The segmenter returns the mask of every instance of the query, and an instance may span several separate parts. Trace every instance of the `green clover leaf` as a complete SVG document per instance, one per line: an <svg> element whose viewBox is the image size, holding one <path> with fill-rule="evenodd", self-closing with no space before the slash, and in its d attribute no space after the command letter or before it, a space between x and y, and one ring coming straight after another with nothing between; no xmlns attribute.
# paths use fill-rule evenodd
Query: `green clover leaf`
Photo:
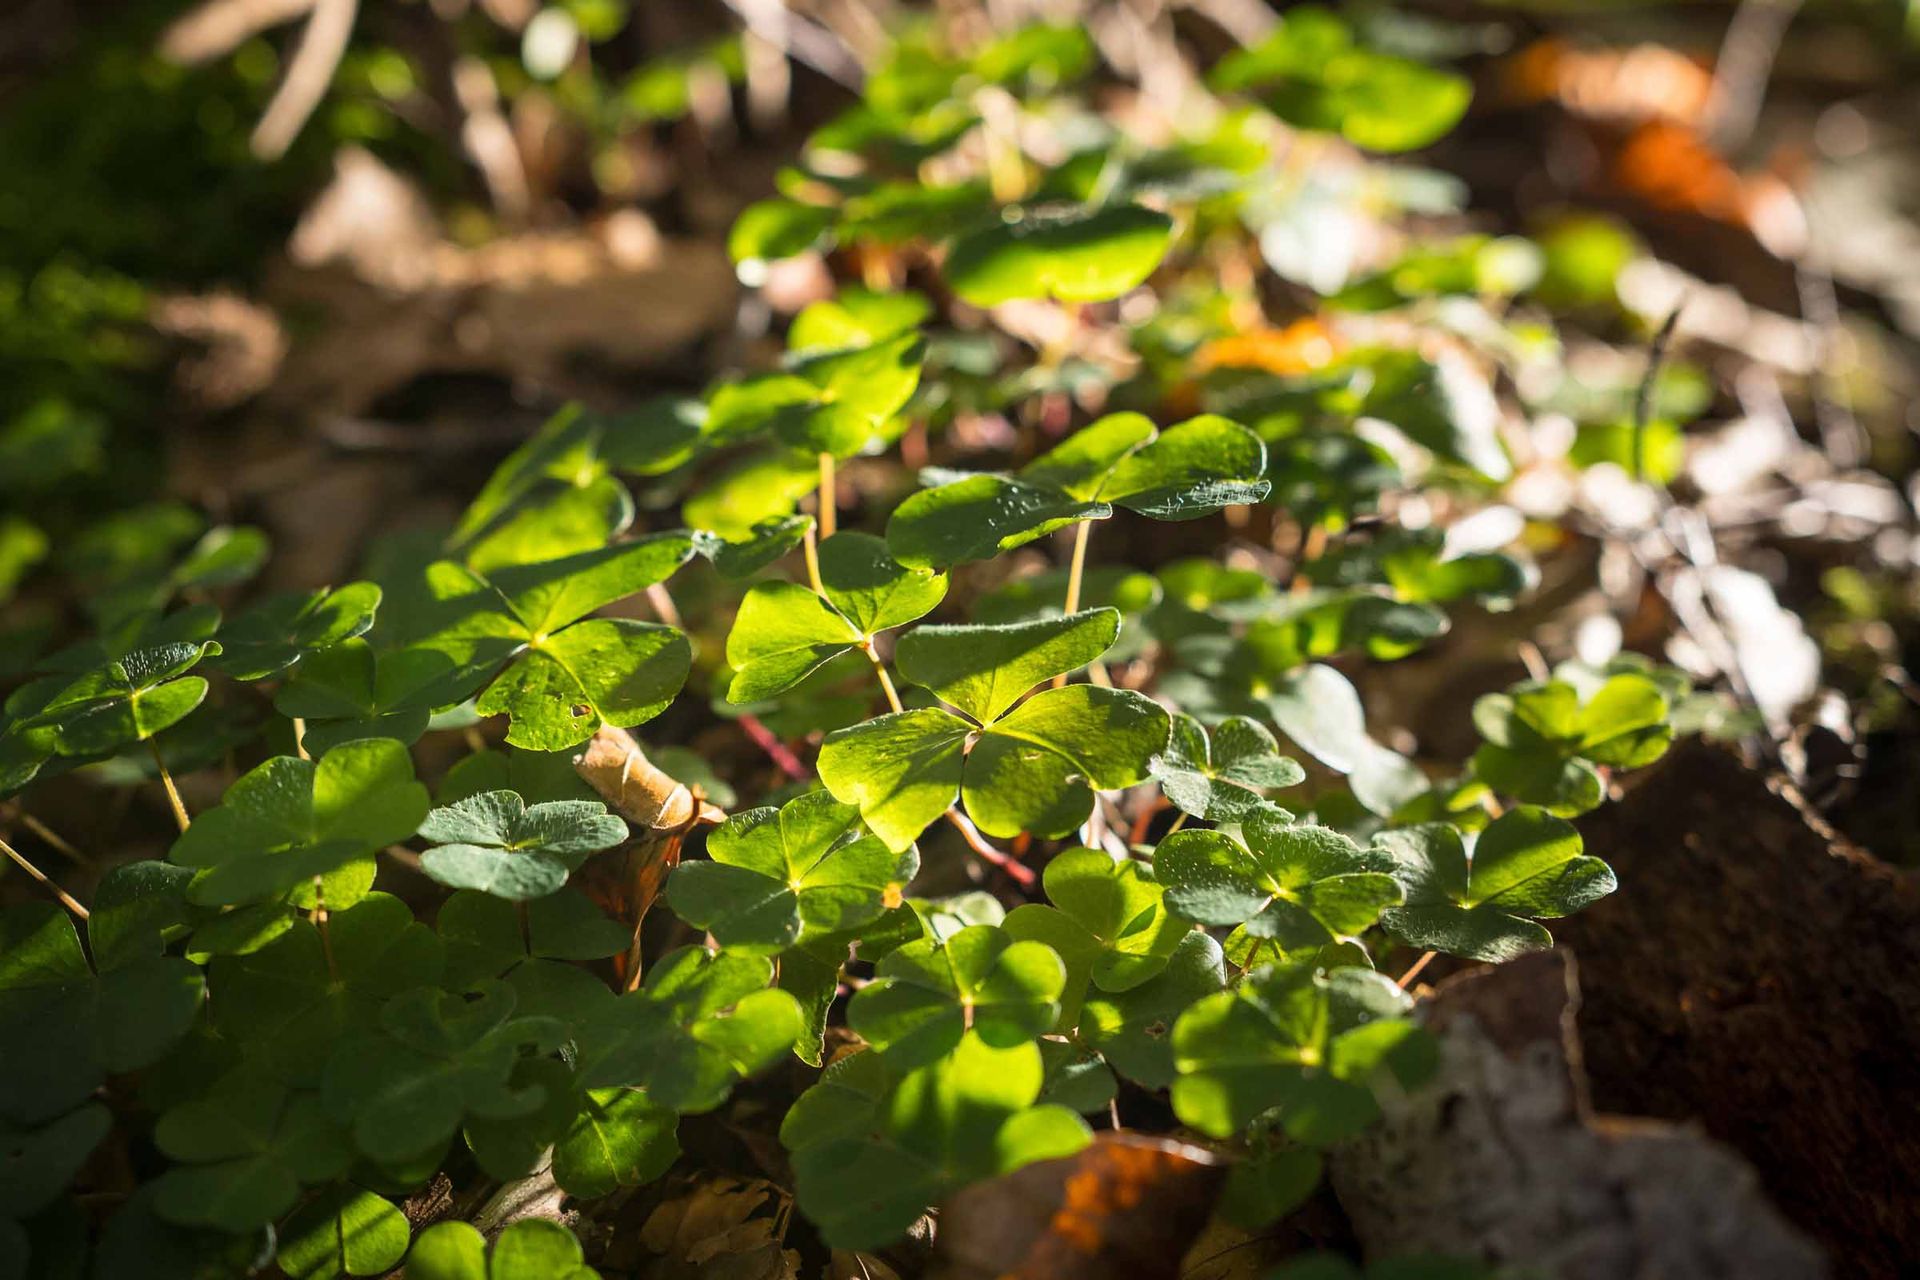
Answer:
<svg viewBox="0 0 1920 1280"><path fill-rule="evenodd" d="M1276 115L1301 128L1339 133L1358 146L1377 151L1394 152L1417 149L1436 141L1457 123L1471 98L1471 84L1460 76L1406 59L1357 47L1349 24L1320 6L1308 5L1289 10L1281 26L1265 41L1224 58L1209 79L1217 90L1254 89Z"/></svg>
<svg viewBox="0 0 1920 1280"><path fill-rule="evenodd" d="M20 1126L0 1116L0 1221L11 1222L27 1218L57 1200L111 1129L113 1119L104 1104L89 1102L38 1127Z"/></svg>
<svg viewBox="0 0 1920 1280"><path fill-rule="evenodd" d="M803 1018L792 994L769 986L773 969L767 958L687 946L669 954L651 969L642 988L608 1005L580 1028L579 1078L586 1088L644 1087L656 1104L684 1115L712 1110L723 1102L735 1082L774 1064L790 1049L802 1030Z"/></svg>
<svg viewBox="0 0 1920 1280"><path fill-rule="evenodd" d="M617 415L594 413L572 404L562 409L496 468L456 526L448 545L470 551L491 533L499 532L528 507L539 507L556 493L584 497L590 507L603 501L602 495L619 488L608 481L609 470L648 477L666 473L691 457L700 439L705 419L705 407L695 400L659 396ZM574 551L604 541L604 537L566 548ZM618 493L612 495L614 508L621 507ZM613 522L624 529L626 520L616 517Z"/></svg>
<svg viewBox="0 0 1920 1280"><path fill-rule="evenodd" d="M766 263L796 256L813 248L825 239L833 223L833 210L824 207L804 204L781 198L772 198L750 205L735 219L728 237L728 254L742 273L742 279L754 284L763 277Z"/></svg>
<svg viewBox="0 0 1920 1280"><path fill-rule="evenodd" d="M1401 904L1403 891L1387 871L1390 864L1380 852L1360 848L1342 834L1320 826L1294 825L1284 813L1263 809L1248 816L1242 827L1243 843L1220 831L1184 830L1169 835L1156 850L1155 870L1166 885L1167 905L1189 918L1207 925L1246 924L1249 935L1275 940L1285 952L1352 940L1377 921L1382 910Z"/></svg>
<svg viewBox="0 0 1920 1280"><path fill-rule="evenodd" d="M187 1032L202 1004L204 985L197 969L184 959L161 955L156 933L147 945L115 946L107 930L111 916L104 911L99 934L91 928L98 969L89 964L71 918L55 903L27 902L0 909L0 1117L19 1124L34 1126L72 1111L112 1074L136 1070L155 1062Z"/></svg>
<svg viewBox="0 0 1920 1280"><path fill-rule="evenodd" d="M919 384L926 343L912 331L876 341L832 351L792 353L783 371L758 375L717 387L709 398L708 437L721 445L767 433L786 446L809 453L848 457L863 451L888 422L906 406Z"/></svg>
<svg viewBox="0 0 1920 1280"><path fill-rule="evenodd" d="M676 1113L653 1102L646 1092L628 1087L588 1091L564 1136L553 1147L554 1178L568 1194L585 1200L607 1195L621 1188L644 1185L662 1176L679 1156Z"/></svg>
<svg viewBox="0 0 1920 1280"><path fill-rule="evenodd" d="M1597 767L1637 768L1660 758L1672 742L1671 703L1659 683L1641 674L1622 673L1605 680L1584 701L1575 686L1561 681L1522 684L1508 694L1489 694L1475 702L1473 720L1486 742L1473 757L1474 774L1498 792L1563 816L1574 816L1598 806L1605 792Z"/></svg>
<svg viewBox="0 0 1920 1280"><path fill-rule="evenodd" d="M280 1228L276 1263L293 1280L330 1280L338 1275L379 1276L392 1269L407 1252L411 1227L405 1214L386 1198L344 1182L328 1187L292 1215Z"/></svg>
<svg viewBox="0 0 1920 1280"><path fill-rule="evenodd" d="M1192 520L1228 506L1258 502L1267 495L1265 446L1253 433L1225 418L1205 414L1160 431L1143 414L1119 412L1090 424L1011 475L931 473L944 482L910 496L890 517L886 535L894 555L904 564L931 567L991 557L1083 519L1107 519L1115 504L1160 520Z"/></svg>
<svg viewBox="0 0 1920 1280"><path fill-rule="evenodd" d="M216 956L208 967L214 1025L222 1035L247 1048L250 1057L264 1071L292 1085L317 1085L333 1045L351 1029L370 1023L389 996L438 981L446 959L439 939L398 899L376 891L346 909L331 912L325 941L312 921L297 919L269 943L245 954Z"/></svg>
<svg viewBox="0 0 1920 1280"><path fill-rule="evenodd" d="M694 490L682 504L682 517L689 525L718 537L733 540L749 538L760 526L792 516L798 499L815 491L819 478L817 456L782 448L754 450L718 469L712 478Z"/></svg>
<svg viewBox="0 0 1920 1280"><path fill-rule="evenodd" d="M311 653L364 634L371 628L383 594L377 584L356 581L336 590L285 593L270 596L224 624L218 633L223 652L209 664L236 679L256 681L286 670Z"/></svg>
<svg viewBox="0 0 1920 1280"><path fill-rule="evenodd" d="M1172 1086L1172 1102L1179 1119L1214 1137L1231 1137L1268 1112L1277 1110L1285 1132L1297 1141L1323 1147L1358 1134L1380 1114L1372 1089L1383 1070L1410 1087L1431 1070L1437 1052L1431 1037L1405 1017L1412 1001L1389 980L1366 969L1343 968L1325 971L1303 964L1267 967L1250 975L1235 989L1200 998L1174 1024L1172 1042L1177 1077Z"/></svg>
<svg viewBox="0 0 1920 1280"><path fill-rule="evenodd" d="M424 733L453 662L443 654L416 649L377 651L365 638L350 638L305 656L275 696L273 705L281 714L304 721L303 744L309 752L324 752L341 743L362 738L385 737L411 744Z"/></svg>
<svg viewBox="0 0 1920 1280"><path fill-rule="evenodd" d="M1198 1000L1222 990L1226 984L1224 956L1220 944L1203 931L1183 933L1165 968L1147 982L1120 992L1096 992L1088 995L1078 1025L1086 1045L1100 1053L1115 1070L1146 1089L1166 1089L1176 1076L1171 1033L1178 1016Z"/></svg>
<svg viewBox="0 0 1920 1280"><path fill-rule="evenodd" d="M811 352L840 350L870 344L917 329L932 316L932 305L924 295L912 292L877 292L849 287L838 292L835 296L808 304L794 319L787 336L790 350Z"/></svg>
<svg viewBox="0 0 1920 1280"><path fill-rule="evenodd" d="M696 552L693 534L675 532L583 551L557 559L496 567L484 575L444 560L429 568L426 582L435 600L410 647L440 656L448 673L437 689L438 705L450 705L493 676L474 706L481 715L509 714L508 743L535 750L559 751L584 741L603 725L630 727L659 714L683 686L692 659L686 637L675 628L625 619L588 618L596 610L665 579Z"/></svg>
<svg viewBox="0 0 1920 1280"><path fill-rule="evenodd" d="M528 807L518 792L504 790L481 793L428 813L417 833L435 846L422 855L421 869L437 882L455 889L475 889L517 902L556 892L589 855L621 844L628 836L627 824L598 801L552 801Z"/></svg>
<svg viewBox="0 0 1920 1280"><path fill-rule="evenodd" d="M201 815L176 841L168 856L175 864L200 870L187 895L201 905L232 905L269 899L409 838L428 812L426 788L413 779L411 760L402 743L378 737L344 743L327 752L317 763L293 757L274 757L242 777L227 790L219 806Z"/></svg>
<svg viewBox="0 0 1920 1280"><path fill-rule="evenodd" d="M947 591L946 575L923 569L909 569L892 560L885 543L871 535L846 531L826 540L819 549L819 567L825 598L794 583L772 582L755 585L743 600L727 640L727 659L735 674L727 692L730 701L742 704L763 700L785 691L834 658L869 643L876 633L912 622L937 606Z"/></svg>
<svg viewBox="0 0 1920 1280"><path fill-rule="evenodd" d="M503 977L513 979L529 960L596 960L623 951L630 941L631 926L606 917L592 901L575 889L567 888L524 903L525 928L521 922L522 911L508 900L474 890L458 890L443 903L435 920L446 950L446 974L449 985L460 985L480 978ZM604 993L606 987L596 980L594 985Z"/></svg>
<svg viewBox="0 0 1920 1280"><path fill-rule="evenodd" d="M986 725L1001 718L1024 694L1051 677L1079 669L1106 653L1119 633L1120 615L1116 609L1103 608L1029 622L1002 625L920 626L901 638L895 656L903 677L926 688L976 722Z"/></svg>
<svg viewBox="0 0 1920 1280"><path fill-rule="evenodd" d="M397 1165L441 1147L456 1132L464 1118L509 1119L536 1111L546 1099L542 1087L513 1088L513 1071L523 1052L551 1052L565 1039L562 1023L542 1017L514 1017L515 990L501 981L483 980L463 996L420 987L396 994L380 1010L378 1031L361 1032L338 1043L323 1073L321 1098L330 1116L351 1129L356 1148L379 1163Z"/></svg>
<svg viewBox="0 0 1920 1280"><path fill-rule="evenodd" d="M565 1226L549 1219L527 1218L511 1223L488 1248L486 1238L470 1223L453 1221L439 1223L420 1233L407 1255L405 1273L410 1280L599 1280L599 1273L584 1265L581 1245Z"/></svg>
<svg viewBox="0 0 1920 1280"><path fill-rule="evenodd" d="M1042 691L1013 706L1035 684L1083 665L1106 651L1119 631L1118 611L1104 608L1032 622L997 626L919 627L902 638L896 651L900 673L964 712L967 719L940 708L918 709L885 716L828 734L819 762L822 779L837 798L858 806L869 827L892 848L902 849L961 796L976 823L992 835L1064 835L1083 823L1093 804L1093 789L1116 789L1141 781L1151 755L1166 746L1168 715L1157 703L1135 692L1078 684Z"/></svg>
<svg viewBox="0 0 1920 1280"><path fill-rule="evenodd" d="M1355 796L1369 811L1386 817L1428 788L1426 778L1411 761L1373 740L1366 732L1364 709L1352 684L1337 668L1313 662L1277 680L1263 700L1277 728L1296 746L1336 771L1346 774Z"/></svg>
<svg viewBox="0 0 1920 1280"><path fill-rule="evenodd" d="M1084 1121L1067 1107L1036 1103L1046 1079L1041 1051L1030 1039L997 1048L969 1031L942 1058L898 1077L880 1053L858 1053L835 1064L791 1108L781 1127L782 1143L792 1152L799 1205L835 1248L870 1249L888 1243L907 1230L929 1205L965 1183L1006 1173L1034 1161L1073 1155L1092 1138Z"/></svg>
<svg viewBox="0 0 1920 1280"><path fill-rule="evenodd" d="M1170 802L1187 814L1213 822L1238 823L1267 803L1262 791L1293 786L1304 780L1304 770L1292 759L1280 755L1274 737L1255 720L1238 716L1225 719L1210 734L1198 720L1184 714L1175 716L1167 750L1153 759L1148 770Z"/></svg>
<svg viewBox="0 0 1920 1280"><path fill-rule="evenodd" d="M1527 565L1507 555L1495 552L1447 553L1444 533L1438 529L1395 530L1378 540L1372 551L1381 575L1402 601L1436 603L1468 599L1482 603L1489 609L1506 609L1534 584L1535 572Z"/></svg>
<svg viewBox="0 0 1920 1280"><path fill-rule="evenodd" d="M33 734L59 755L94 755L108 753L135 742L145 741L189 715L204 700L208 685L204 678L184 674L205 658L221 653L221 645L211 641L166 644L134 651L93 670L53 692L51 697L19 718L18 729Z"/></svg>
<svg viewBox="0 0 1920 1280"><path fill-rule="evenodd" d="M918 870L918 854L911 848L896 854L881 841L860 831L858 809L838 803L825 791L815 791L775 808L761 808L732 816L708 837L709 862L682 862L668 879L667 900L675 913L728 948L777 952L812 938L853 929L879 917Z"/></svg>
<svg viewBox="0 0 1920 1280"><path fill-rule="evenodd" d="M758 522L740 538L722 541L717 545L707 544L717 573L729 581L744 580L770 566L803 543L806 537L815 527L815 519L809 514L791 514Z"/></svg>
<svg viewBox="0 0 1920 1280"><path fill-rule="evenodd" d="M1159 266L1171 242L1173 223L1167 215L1141 206L1117 205L1095 210L1011 209L1003 211L1001 222L961 236L949 252L943 269L948 283L959 297L974 306L990 307L1021 299L1046 298L1075 303L1109 300L1139 285Z"/></svg>
<svg viewBox="0 0 1920 1280"><path fill-rule="evenodd" d="M153 1138L162 1151L180 1164L156 1179L154 1209L162 1218L180 1225L214 1227L231 1232L245 1232L275 1220L292 1208L303 1186L330 1181L345 1173L353 1156L344 1132L328 1117L316 1094L241 1075L224 1079L210 1096L181 1104L160 1115Z"/></svg>
<svg viewBox="0 0 1920 1280"><path fill-rule="evenodd" d="M943 940L921 939L896 949L877 964L874 979L848 1005L849 1024L900 1069L924 1065L951 1051L970 1029L990 1046L1003 1048L1030 1039L1051 1028L1059 1014L1058 1001L1066 981L1065 965L1051 948L1039 942L1017 940L1006 928L975 924Z"/></svg>
<svg viewBox="0 0 1920 1280"><path fill-rule="evenodd" d="M1378 834L1374 845L1391 859L1393 873L1405 889L1405 903L1384 913L1381 924L1394 936L1413 946L1493 963L1552 945L1551 935L1535 921L1568 916L1615 890L1615 875L1603 860L1582 854L1583 843L1576 828L1542 808L1523 806L1508 811L1479 834L1469 858L1461 833L1451 825L1432 823Z"/></svg>
<svg viewBox="0 0 1920 1280"><path fill-rule="evenodd" d="M1012 937L1041 941L1052 947L1065 963L1068 975L1057 1030L1070 1031L1077 1023L1089 982L1102 991L1124 991L1149 980L1163 969L1190 925L1163 905L1163 889L1139 863L1116 860L1103 851L1081 847L1065 850L1047 864L1042 881L1052 906L1031 903L1018 906L1006 917L1005 928Z"/></svg>

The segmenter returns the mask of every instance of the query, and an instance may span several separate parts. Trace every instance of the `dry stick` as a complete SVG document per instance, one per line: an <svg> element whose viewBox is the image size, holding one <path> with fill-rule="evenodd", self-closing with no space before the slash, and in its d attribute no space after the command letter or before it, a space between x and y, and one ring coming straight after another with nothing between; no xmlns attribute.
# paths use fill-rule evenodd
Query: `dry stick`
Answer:
<svg viewBox="0 0 1920 1280"><path fill-rule="evenodd" d="M166 766L155 739L149 737L146 741L172 809L175 820L180 831L184 833L189 827L190 819L174 780Z"/></svg>
<svg viewBox="0 0 1920 1280"><path fill-rule="evenodd" d="M253 132L250 143L254 155L262 159L276 159L285 152L322 99L348 47L356 17L357 0L316 0L284 77Z"/></svg>
<svg viewBox="0 0 1920 1280"><path fill-rule="evenodd" d="M38 838L64 856L83 868L92 869L94 861L17 804L7 806L8 816L17 820Z"/></svg>
<svg viewBox="0 0 1920 1280"><path fill-rule="evenodd" d="M822 452L818 455L819 489L817 517L821 539L833 537L837 527L837 498L835 478L835 458L830 452Z"/></svg>
<svg viewBox="0 0 1920 1280"><path fill-rule="evenodd" d="M290 717L296 754L301 760L310 760L311 758L304 741L306 730L306 724L303 717Z"/></svg>
<svg viewBox="0 0 1920 1280"><path fill-rule="evenodd" d="M0 850L30 876L51 892L65 907L81 920L87 920L90 914L87 908L73 898L4 840L0 840Z"/></svg>

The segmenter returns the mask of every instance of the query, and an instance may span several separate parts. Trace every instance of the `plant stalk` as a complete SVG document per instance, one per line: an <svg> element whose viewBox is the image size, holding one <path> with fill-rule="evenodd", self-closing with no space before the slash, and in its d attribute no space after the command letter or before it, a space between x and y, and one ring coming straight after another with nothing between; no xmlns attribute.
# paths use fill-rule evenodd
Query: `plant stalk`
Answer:
<svg viewBox="0 0 1920 1280"><path fill-rule="evenodd" d="M152 737L146 740L179 830L183 834L190 826L190 818L175 782L165 763L156 741Z"/></svg>
<svg viewBox="0 0 1920 1280"><path fill-rule="evenodd" d="M1071 555L1064 610L1068 614L1076 612L1079 608L1087 549L1092 521L1082 520L1075 527L1074 543Z"/></svg>
<svg viewBox="0 0 1920 1280"><path fill-rule="evenodd" d="M871 637L860 646L872 664L890 708L896 714L905 710L896 688L885 665L875 650Z"/></svg>
<svg viewBox="0 0 1920 1280"><path fill-rule="evenodd" d="M824 598L825 594L820 573L816 533L812 528L806 532L803 542L803 548L809 584L814 593Z"/></svg>
<svg viewBox="0 0 1920 1280"><path fill-rule="evenodd" d="M837 529L837 495L834 456L829 452L822 452L818 455L819 487L817 519L821 539L832 537Z"/></svg>
<svg viewBox="0 0 1920 1280"><path fill-rule="evenodd" d="M1404 990L1437 956L1437 952L1429 950L1422 954L1419 958L1396 982L1396 986Z"/></svg>
<svg viewBox="0 0 1920 1280"><path fill-rule="evenodd" d="M1021 887L1029 889L1036 883L1035 873L1021 862L991 845L973 823L955 807L950 807L943 815L960 833L972 851L994 866L1005 872Z"/></svg>
<svg viewBox="0 0 1920 1280"><path fill-rule="evenodd" d="M91 915L88 909L77 901L4 840L0 840L0 850L32 878L38 882L56 897L59 902L83 922Z"/></svg>
<svg viewBox="0 0 1920 1280"><path fill-rule="evenodd" d="M93 860L38 819L15 804L8 807L8 816L19 821L27 830L56 851L83 868L92 870Z"/></svg>

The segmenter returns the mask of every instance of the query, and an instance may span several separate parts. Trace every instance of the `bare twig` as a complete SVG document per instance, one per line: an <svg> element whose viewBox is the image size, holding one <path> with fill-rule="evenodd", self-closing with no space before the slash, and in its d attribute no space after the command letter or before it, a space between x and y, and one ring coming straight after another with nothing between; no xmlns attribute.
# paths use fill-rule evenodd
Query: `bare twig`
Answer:
<svg viewBox="0 0 1920 1280"><path fill-rule="evenodd" d="M1738 149L1752 136L1782 40L1802 5L1802 0L1741 0L1730 21L1721 46L1707 103L1707 134L1722 153Z"/></svg>
<svg viewBox="0 0 1920 1280"><path fill-rule="evenodd" d="M253 153L263 159L275 159L284 154L323 98L346 51L357 14L358 0L316 0L285 75L249 140Z"/></svg>
<svg viewBox="0 0 1920 1280"><path fill-rule="evenodd" d="M809 18L795 12L777 0L726 0L727 5L739 18L749 33L831 80L856 91L862 87L865 74L859 60L837 34Z"/></svg>
<svg viewBox="0 0 1920 1280"><path fill-rule="evenodd" d="M266 30L295 20L312 11L316 0L208 0L168 25L160 37L159 52L170 61L191 67L227 55L250 38Z"/></svg>

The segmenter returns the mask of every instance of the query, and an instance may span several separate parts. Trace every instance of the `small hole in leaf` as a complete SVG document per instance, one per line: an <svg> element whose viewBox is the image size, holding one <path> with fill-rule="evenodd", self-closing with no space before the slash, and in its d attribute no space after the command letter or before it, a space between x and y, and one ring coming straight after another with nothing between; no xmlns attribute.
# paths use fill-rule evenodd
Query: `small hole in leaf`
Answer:
<svg viewBox="0 0 1920 1280"><path fill-rule="evenodd" d="M571 715L576 718L584 717L589 714L590 708L583 704L576 704L571 709Z"/></svg>
<svg viewBox="0 0 1920 1280"><path fill-rule="evenodd" d="M1144 1034L1153 1039L1164 1038L1168 1032L1167 1024L1163 1021L1157 1020L1143 1028Z"/></svg>

